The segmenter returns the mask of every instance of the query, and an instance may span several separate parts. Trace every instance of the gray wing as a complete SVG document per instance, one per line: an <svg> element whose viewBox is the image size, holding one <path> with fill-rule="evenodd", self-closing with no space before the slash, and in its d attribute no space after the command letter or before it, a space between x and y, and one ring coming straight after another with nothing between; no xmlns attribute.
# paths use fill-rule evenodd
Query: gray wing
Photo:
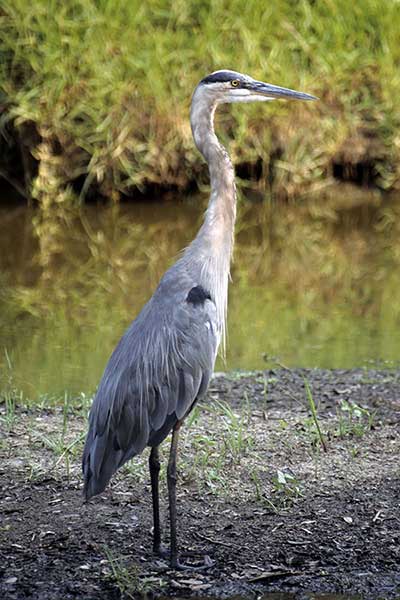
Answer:
<svg viewBox="0 0 400 600"><path fill-rule="evenodd" d="M103 491L115 471L136 454L140 454L147 445L156 446L167 436L177 421L183 419L191 409L198 398L206 392L213 369L219 341L215 304L208 293L200 286L187 287L182 291L174 288L174 282L164 278L153 297L127 331L115 349L106 367L90 412L89 427L83 455L84 493L87 499Z"/></svg>

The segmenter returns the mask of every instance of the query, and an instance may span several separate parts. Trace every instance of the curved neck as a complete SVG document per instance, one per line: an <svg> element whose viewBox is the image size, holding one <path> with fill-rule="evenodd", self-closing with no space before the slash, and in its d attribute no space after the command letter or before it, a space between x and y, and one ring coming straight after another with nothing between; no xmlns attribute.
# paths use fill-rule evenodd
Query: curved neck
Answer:
<svg viewBox="0 0 400 600"><path fill-rule="evenodd" d="M228 254L230 259L233 243L233 233L236 214L236 192L233 167L226 150L220 143L214 131L214 117L216 106L215 99L207 95L207 91L198 87L193 95L190 118L193 136L196 146L207 162L210 174L211 194L203 225L199 232L198 236L205 237L212 248L223 250Z"/></svg>
<svg viewBox="0 0 400 600"><path fill-rule="evenodd" d="M215 134L213 125L216 102L203 87L198 87L193 95L190 120L195 144L208 163L211 187L210 199L203 223L196 237L185 252L184 259L188 263L191 272L196 273L198 283L204 286L210 293L216 304L218 327L218 331L222 344L224 355L229 272L233 246L233 238L236 213L236 193L233 166L225 149L219 142Z"/></svg>

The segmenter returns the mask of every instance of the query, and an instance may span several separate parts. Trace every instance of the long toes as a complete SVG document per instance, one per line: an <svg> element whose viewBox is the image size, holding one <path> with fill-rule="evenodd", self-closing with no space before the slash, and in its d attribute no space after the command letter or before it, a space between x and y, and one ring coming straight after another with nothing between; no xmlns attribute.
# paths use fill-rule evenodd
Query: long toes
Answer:
<svg viewBox="0 0 400 600"><path fill-rule="evenodd" d="M177 570L197 572L204 571L214 566L215 562L207 554L203 558L203 564L197 565L188 564L178 560L176 566L172 567Z"/></svg>

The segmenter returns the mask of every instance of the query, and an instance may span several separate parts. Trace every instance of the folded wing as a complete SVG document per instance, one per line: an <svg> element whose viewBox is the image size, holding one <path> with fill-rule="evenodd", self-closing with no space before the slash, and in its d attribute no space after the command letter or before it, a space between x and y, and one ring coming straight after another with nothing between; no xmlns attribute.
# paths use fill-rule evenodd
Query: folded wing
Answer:
<svg viewBox="0 0 400 600"><path fill-rule="evenodd" d="M83 468L85 483L84 492L86 499L103 491L115 471L131 458L142 452L146 446L155 446L162 442L176 423L188 414L197 400L206 392L213 369L219 341L215 305L209 294L200 286L193 286L188 292L175 294L173 301L161 303L156 293L131 325L115 349L107 365L94 400L89 419L89 429L83 455Z"/></svg>

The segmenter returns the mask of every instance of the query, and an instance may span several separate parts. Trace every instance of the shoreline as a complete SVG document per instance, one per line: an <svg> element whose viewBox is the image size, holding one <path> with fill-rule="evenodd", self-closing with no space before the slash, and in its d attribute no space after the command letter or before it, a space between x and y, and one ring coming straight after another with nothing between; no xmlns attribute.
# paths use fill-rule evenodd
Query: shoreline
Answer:
<svg viewBox="0 0 400 600"><path fill-rule="evenodd" d="M6 406L0 404L3 441L0 451L0 512L2 516L0 593L8 600L74 598L106 599L155 596L252 596L270 592L288 592L288 598L307 597L308 593L359 595L362 599L397 598L400 583L399 554L400 524L398 461L400 446L400 370L272 369L253 373L217 374L211 383L207 399L189 416L180 445L178 500L180 542L183 549L209 553L216 566L203 573L175 573L151 554L151 507L146 455L135 459L119 473L108 490L88 505L81 505L80 452L86 427L87 403L78 402L66 412L64 407L16 408L13 419L7 421ZM316 408L316 417L327 447L325 453L311 411L306 379ZM162 515L166 514L165 474L162 470ZM169 444L163 444L164 467Z"/></svg>

